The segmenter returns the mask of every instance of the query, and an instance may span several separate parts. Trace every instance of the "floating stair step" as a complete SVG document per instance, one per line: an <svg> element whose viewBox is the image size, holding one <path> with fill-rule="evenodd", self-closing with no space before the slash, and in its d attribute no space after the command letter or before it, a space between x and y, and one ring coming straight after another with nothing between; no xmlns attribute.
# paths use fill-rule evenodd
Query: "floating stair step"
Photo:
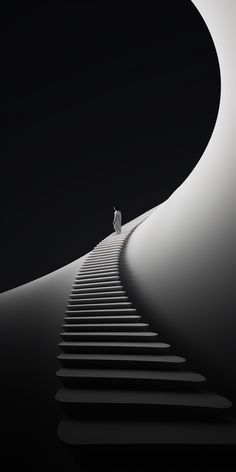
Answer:
<svg viewBox="0 0 236 472"><path fill-rule="evenodd" d="M99 276L99 277L108 275L111 276L115 275L119 275L120 271L117 269L107 269L107 268L104 270L92 270L81 272L80 273L74 280L78 281L81 277L85 278L93 278L97 276Z"/></svg>
<svg viewBox="0 0 236 472"><path fill-rule="evenodd" d="M74 282L73 287L77 288L89 287L109 287L109 285L117 285L121 286L121 284L120 280L105 280L107 279L98 282L94 282L94 281L90 279L89 282L86 283L84 280L83 283L76 281L78 282Z"/></svg>
<svg viewBox="0 0 236 472"><path fill-rule="evenodd" d="M95 255L91 254L85 261L84 260L83 267L85 263L86 264L90 263L96 258L104 259L102 258L105 257L110 257L114 258L119 259L121 253L121 249L118 250L120 251L113 251L107 252L109 251L102 253L102 252L94 254Z"/></svg>
<svg viewBox="0 0 236 472"><path fill-rule="evenodd" d="M121 252L121 248L100 248L93 250L93 251L91 255L101 255L105 254L103 255L112 254L119 254Z"/></svg>
<svg viewBox="0 0 236 472"><path fill-rule="evenodd" d="M118 259L120 255L120 250L121 252L120 248L119 251L103 252L99 253L94 253L94 252L90 254L86 260L86 262L90 261L92 259L104 259L102 258Z"/></svg>
<svg viewBox="0 0 236 472"><path fill-rule="evenodd" d="M94 261L95 264L96 262L95 258L96 259L98 258L103 259L103 257L108 258L114 259L112 258L118 259L114 262L118 263L118 260L120 257L120 249L119 252L112 252L104 254L103 253L97 254L99 253L90 256L84 261L83 266L86 264L90 263Z"/></svg>
<svg viewBox="0 0 236 472"><path fill-rule="evenodd" d="M100 244L100 245L95 247L94 250L121 250L124 244L124 241L120 241L115 244Z"/></svg>
<svg viewBox="0 0 236 472"><path fill-rule="evenodd" d="M71 301L70 299L70 304L81 304L79 303L85 304L89 303L90 305L98 302L99 303L105 303L109 302L113 303L120 302L124 302L128 300L128 297L126 296L120 296L100 297L96 297L96 296L88 298L85 298L78 296L76 298L74 297Z"/></svg>
<svg viewBox="0 0 236 472"><path fill-rule="evenodd" d="M118 267L114 268L113 267L109 268L105 267L107 268L97 269L93 269L95 268L89 269L81 269L79 273L79 275L93 274L93 273L97 274L102 274L108 272L110 274L112 272L119 273L119 271Z"/></svg>
<svg viewBox="0 0 236 472"><path fill-rule="evenodd" d="M77 323L95 323L93 322L116 323L120 322L123 323L133 323L140 322L141 320L141 316L137 315L123 315L111 316L108 315L104 316L93 316L71 317L66 317L64 318L65 322L70 324Z"/></svg>
<svg viewBox="0 0 236 472"><path fill-rule="evenodd" d="M94 249L88 256L88 258L101 253L102 254L112 253L119 254L121 252L122 248L121 244L116 246L102 247L94 248Z"/></svg>
<svg viewBox="0 0 236 472"><path fill-rule="evenodd" d="M114 353L141 354L156 354L165 353L169 351L170 345L166 343L156 342L109 342L105 341L101 342L93 341L87 342L82 341L78 342L63 342L59 343L59 347L65 352L72 353L70 352L77 353L85 352L90 354L93 353Z"/></svg>
<svg viewBox="0 0 236 472"><path fill-rule="evenodd" d="M117 315L111 316L107 315L101 316L100 315L94 316L88 315L90 316L66 316L64 319L66 324L77 324L82 323L87 320L88 323L92 323L95 321L104 321L104 323L108 323L115 322L113 323L122 322L120 323L140 322L141 320L141 316L135 315Z"/></svg>
<svg viewBox="0 0 236 472"><path fill-rule="evenodd" d="M207 392L196 392L164 391L155 391L149 390L135 391L131 390L99 389L95 390L91 389L72 389L67 387L63 387L56 393L56 400L76 410L85 412L86 409L91 412L91 408L95 407L98 412L102 413L101 408L103 406L103 411L114 411L115 406L117 411L130 412L131 410L138 411L144 406L147 413L148 406L153 413L155 410L162 414L171 413L177 410L186 414L193 411L200 412L200 410L228 410L231 406L231 402L220 395Z"/></svg>
<svg viewBox="0 0 236 472"><path fill-rule="evenodd" d="M180 421L168 418L166 422L163 419L141 418L137 416L133 421L117 418L77 418L71 415L65 415L58 426L58 436L62 442L75 446L117 446L131 446L137 448L137 446L156 446L165 445L170 446L176 450L176 445L188 446L192 447L212 446L220 446L224 445L228 448L235 447L236 441L236 425L235 421L222 423L221 419L213 422L209 420L202 421L195 418L194 421L185 421L180 416ZM136 458L135 463L139 470L138 459ZM118 461L122 471L122 459ZM212 471L218 468L213 466ZM195 470L200 470L200 462L199 467ZM213 463L217 464L217 460Z"/></svg>
<svg viewBox="0 0 236 472"><path fill-rule="evenodd" d="M122 242L118 242L115 244L102 244L94 248L94 251L112 251L116 250L120 251L122 248L124 244L124 241L120 241Z"/></svg>
<svg viewBox="0 0 236 472"><path fill-rule="evenodd" d="M114 244L107 246L108 245L104 246L103 244L100 244L94 247L93 251L105 250L109 249L107 250L112 250L116 249L120 247L122 243L119 242L118 244L114 245Z"/></svg>
<svg viewBox="0 0 236 472"><path fill-rule="evenodd" d="M119 251L121 250L124 243L124 241L120 242L116 243L118 244L109 244L96 246L92 252L89 254L93 254L94 252L103 251Z"/></svg>
<svg viewBox="0 0 236 472"><path fill-rule="evenodd" d="M106 277L106 281L108 278L112 278L110 279L111 281L114 276L116 278L113 280L120 280L119 273L119 271L117 271L111 270L113 271L108 271L100 273L101 272L94 271L90 273L81 274L75 278L75 282L79 282L78 283L90 280L103 281Z"/></svg>
<svg viewBox="0 0 236 472"><path fill-rule="evenodd" d="M97 276L102 277L107 275L111 276L112 275L119 275L119 270L117 269L105 269L107 270L99 271L95 270L88 272L90 273L85 272L87 273L78 272L80 273L76 276L76 279L79 279L89 277L95 277Z"/></svg>
<svg viewBox="0 0 236 472"><path fill-rule="evenodd" d="M120 235L114 234L111 236L106 238L99 243L98 244L97 246L99 246L103 244L113 244L120 241L124 240L128 234L129 233L123 233L123 231Z"/></svg>
<svg viewBox="0 0 236 472"><path fill-rule="evenodd" d="M90 265L102 265L106 266L110 264L111 266L111 264L119 266L120 258L119 256L114 257L108 256L110 257L104 257L94 258L88 261L86 266Z"/></svg>
<svg viewBox="0 0 236 472"><path fill-rule="evenodd" d="M90 309L102 309L117 308L121 308L132 307L132 303L130 302L124 301L126 302L114 302L108 303L110 302L94 303L84 303L74 304L70 302L67 307L71 310L78 310L83 309L81 310Z"/></svg>
<svg viewBox="0 0 236 472"><path fill-rule="evenodd" d="M85 316L90 314L93 315L97 315L95 314L101 315L110 314L108 315L125 314L136 314L137 310L134 308L111 308L109 309L100 309L74 310L68 310L67 309L66 314L70 316L76 316L80 315Z"/></svg>
<svg viewBox="0 0 236 472"><path fill-rule="evenodd" d="M144 389L155 388L175 390L181 388L193 389L203 384L206 380L204 376L188 371L179 371L131 370L97 369L80 369L62 368L57 371L57 376L61 379L65 386L81 388L86 386L90 388L104 387L109 388L113 387L122 388L139 388Z"/></svg>
<svg viewBox="0 0 236 472"><path fill-rule="evenodd" d="M75 288L83 288L88 287L86 288L93 287L105 287L114 286L116 285L123 288L120 281L118 280L114 280L110 281L105 281L95 282L91 281L86 283L84 282L83 284L75 281L72 287Z"/></svg>
<svg viewBox="0 0 236 472"><path fill-rule="evenodd" d="M78 275L88 271L88 272L97 271L101 272L104 271L119 270L119 264L115 263L111 263L113 264L104 264L103 266L99 265L93 264L92 268L91 265L83 267L81 267L80 272L79 270Z"/></svg>
<svg viewBox="0 0 236 472"><path fill-rule="evenodd" d="M118 238L117 236L117 239L113 238L114 239L109 239L103 240L96 245L95 247L101 247L103 245L110 245L119 244L121 243L119 242L124 240L123 234L122 233L122 238Z"/></svg>
<svg viewBox="0 0 236 472"><path fill-rule="evenodd" d="M109 286L104 286L94 287L90 288L90 287L87 288L83 286L83 287L80 286L71 290L71 295L84 294L88 294L88 296L95 294L94 293L98 294L106 292L108 297L110 293L118 292L116 293L123 292L125 293L122 285L107 285Z"/></svg>
<svg viewBox="0 0 236 472"><path fill-rule="evenodd" d="M115 244L114 243L110 244L109 242L109 244L105 243L107 244L102 243L102 242L95 246L93 250L98 250L103 249L107 247L109 248L113 248L120 247L123 243L125 241L120 241Z"/></svg>
<svg viewBox="0 0 236 472"><path fill-rule="evenodd" d="M87 270L87 269L84 271L79 273L74 280L78 280L82 277L84 277L85 279L86 276L90 278L96 276L105 276L109 275L110 276L117 275L117 277L120 273L120 270L117 268L107 268L103 269L92 269Z"/></svg>
<svg viewBox="0 0 236 472"><path fill-rule="evenodd" d="M62 327L66 332L70 332L93 331L113 331L111 332L120 331L145 331L148 327L149 325L145 323L136 323L138 322L130 323L104 323L96 322L98 323L93 323L89 324L81 323L66 324L62 325Z"/></svg>
<svg viewBox="0 0 236 472"><path fill-rule="evenodd" d="M88 291L80 293L73 293L70 295L70 299L84 299L93 298L107 298L107 299L126 296L126 292L122 290L110 291L106 292L102 291L99 290L90 292L91 291Z"/></svg>
<svg viewBox="0 0 236 472"><path fill-rule="evenodd" d="M122 245L119 245L115 246L110 246L102 247L93 251L88 257L92 256L94 253L94 255L113 254L120 254L122 250Z"/></svg>
<svg viewBox="0 0 236 472"><path fill-rule="evenodd" d="M119 258L122 251L120 247L119 249L106 250L94 253L91 253L90 256L88 256L84 262L84 264L92 261L91 260L91 259L98 258L108 257L112 257Z"/></svg>
<svg viewBox="0 0 236 472"><path fill-rule="evenodd" d="M231 402L225 398L217 394L206 392L186 392L170 391L134 390L108 390L96 389L98 390L82 389L72 389L67 387L63 387L56 393L56 400L71 407L78 407L74 408L83 411L86 409L91 410L92 405L101 412L100 408L103 405L106 411L111 411L110 405L113 411L115 406L120 411L133 409L136 411L145 406L151 408L152 413L155 409L161 413L170 413L179 408L181 413L195 410L199 411L203 409L206 410L228 410L231 406Z"/></svg>
<svg viewBox="0 0 236 472"><path fill-rule="evenodd" d="M94 259L90 260L89 259L85 262L84 263L79 270L84 269L82 268L87 267L93 265L104 265L108 264L119 265L119 261L120 257L119 255L116 259L117 260L108 261L104 261L102 257L100 258L103 260L99 261L95 260Z"/></svg>
<svg viewBox="0 0 236 472"><path fill-rule="evenodd" d="M122 244L122 243L125 239L127 235L128 234L124 235L122 233L122 237L118 237L117 235L117 237L113 239L109 239L101 241L98 245L94 246L96 247L100 247L104 245L111 245L113 246L118 244Z"/></svg>
<svg viewBox="0 0 236 472"><path fill-rule="evenodd" d="M90 261L94 261L95 262L99 260L103 260L105 261L110 260L112 261L119 260L119 253L111 253L113 254L101 255L93 255L89 256L86 262Z"/></svg>
<svg viewBox="0 0 236 472"><path fill-rule="evenodd" d="M111 275L104 276L104 275L102 276L96 276L89 278L90 277L81 278L77 279L77 283L82 284L88 282L86 283L101 281L111 281L120 280L118 275L109 276Z"/></svg>
<svg viewBox="0 0 236 472"><path fill-rule="evenodd" d="M117 262L112 262L106 263L103 262L99 263L92 263L84 265L80 270L92 270L96 269L101 270L114 269L118 269L119 267L119 263Z"/></svg>
<svg viewBox="0 0 236 472"><path fill-rule="evenodd" d="M121 251L124 244L124 241L120 242L116 243L118 244L106 245L101 245L94 247L93 251L88 255L90 255L96 252L119 251Z"/></svg>
<svg viewBox="0 0 236 472"><path fill-rule="evenodd" d="M99 273L103 271L107 272L108 271L120 271L119 266L120 265L116 264L111 263L107 264L101 263L103 264L96 264L90 265L83 268L83 271L80 271L77 275L81 274L85 272L89 272L90 273L94 271L95 272L97 272L98 270Z"/></svg>
<svg viewBox="0 0 236 472"><path fill-rule="evenodd" d="M62 340L68 340L75 341L132 341L142 341L151 342L155 341L158 335L156 333L148 332L137 332L133 331L127 332L114 332L111 331L107 332L88 332L72 333L64 332L59 335L64 339Z"/></svg>
<svg viewBox="0 0 236 472"><path fill-rule="evenodd" d="M110 264L117 264L119 267L119 257L107 257L101 258L102 257L98 258L100 259L96 258L91 259L90 263L94 265L97 264L97 265L101 264L105 265Z"/></svg>
<svg viewBox="0 0 236 472"><path fill-rule="evenodd" d="M105 243L114 243L119 240L120 236L124 236L125 233L121 232L119 236L114 233L111 235L105 238L99 242L96 246L97 247Z"/></svg>
<svg viewBox="0 0 236 472"><path fill-rule="evenodd" d="M75 309L86 308L88 307L89 308L93 309L97 306L99 309L104 308L104 309L109 308L118 308L133 307L134 309L132 302L128 301L128 297L124 295L125 296L116 296L118 297L113 296L103 297L105 296L97 297L96 294L92 296L94 297L86 298L81 298L79 294L74 298L69 300L69 304L70 308L75 307Z"/></svg>
<svg viewBox="0 0 236 472"><path fill-rule="evenodd" d="M88 277L84 277L80 278L76 277L73 284L75 285L90 284L99 283L105 285L107 281L109 286L112 282L116 282L113 284L116 285L118 281L121 285L121 281L119 276L119 272L115 273L117 274L112 275L108 274L108 275L101 274L97 274L97 275L91 277L90 274Z"/></svg>
<svg viewBox="0 0 236 472"><path fill-rule="evenodd" d="M177 356L165 354L163 355L159 354L147 355L132 354L90 353L64 353L58 355L58 359L64 367L79 368L93 367L96 368L120 369L163 370L170 370L172 371L183 367L186 362L184 358Z"/></svg>
<svg viewBox="0 0 236 472"><path fill-rule="evenodd" d="M101 258L103 259L104 257L107 258L113 257L118 259L120 257L121 249L117 250L109 251L101 251L93 252L93 253L88 259L88 260L92 259Z"/></svg>
<svg viewBox="0 0 236 472"><path fill-rule="evenodd" d="M108 245L106 244L111 244L113 245L119 243L120 245L120 239L124 240L124 237L120 238L117 235L117 239L113 237L112 239L110 238L106 238L106 239L99 242L95 247L99 247L105 244ZM122 235L123 237L123 232Z"/></svg>
<svg viewBox="0 0 236 472"><path fill-rule="evenodd" d="M108 257L115 257L119 258L119 257L121 253L121 249L116 249L118 250L98 250L91 255L91 258L96 257L101 257L99 258Z"/></svg>
<svg viewBox="0 0 236 472"><path fill-rule="evenodd" d="M109 246L105 246L94 248L94 249L88 256L88 257L99 254L104 254L117 253L119 254L122 250L122 244L117 244L119 245Z"/></svg>
<svg viewBox="0 0 236 472"><path fill-rule="evenodd" d="M93 265L117 265L118 267L119 263L119 260L103 261L104 260L98 261L92 260L88 260L84 262L84 263L81 267L81 269L85 267L87 267Z"/></svg>

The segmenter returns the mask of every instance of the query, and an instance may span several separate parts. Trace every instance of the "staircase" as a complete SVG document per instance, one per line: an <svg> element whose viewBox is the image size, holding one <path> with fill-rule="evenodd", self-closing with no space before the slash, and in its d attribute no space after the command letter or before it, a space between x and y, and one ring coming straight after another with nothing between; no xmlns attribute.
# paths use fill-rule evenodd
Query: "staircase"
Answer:
<svg viewBox="0 0 236 472"><path fill-rule="evenodd" d="M208 391L205 386L206 380L204 376L190 370L185 359L175 354L169 344L159 339L159 334L151 329L147 317L139 313L127 293L120 277L119 266L122 252L130 234L137 225L137 221L129 230L118 235L113 234L99 243L87 257L73 284L61 335L63 341L58 344L61 352L58 356L61 367L56 374L63 385L56 394L56 399L62 406L64 413L58 429L59 438L67 443L76 445L115 444L128 444L197 443L206 442L221 443L226 439L222 435L222 426L228 420L225 414L231 406L231 402L222 396Z"/></svg>

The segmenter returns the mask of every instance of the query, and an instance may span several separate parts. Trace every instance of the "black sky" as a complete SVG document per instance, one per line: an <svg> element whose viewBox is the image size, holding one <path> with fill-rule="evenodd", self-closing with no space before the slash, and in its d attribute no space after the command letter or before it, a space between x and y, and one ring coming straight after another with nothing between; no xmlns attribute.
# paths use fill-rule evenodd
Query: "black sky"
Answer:
<svg viewBox="0 0 236 472"><path fill-rule="evenodd" d="M215 49L205 24L190 0L155 2L155 8L146 2L139 6L129 3L110 2L109 6L102 2L59 2L55 5L34 2L29 9L19 6L6 17L6 48L8 52L8 92L6 112L6 133L8 141L8 149L2 160L1 187L2 242L1 247L1 291L6 290L52 271L83 255L111 231L113 203L120 204L125 222L165 200L181 183L195 166L208 142L217 116L220 92L220 75Z"/></svg>

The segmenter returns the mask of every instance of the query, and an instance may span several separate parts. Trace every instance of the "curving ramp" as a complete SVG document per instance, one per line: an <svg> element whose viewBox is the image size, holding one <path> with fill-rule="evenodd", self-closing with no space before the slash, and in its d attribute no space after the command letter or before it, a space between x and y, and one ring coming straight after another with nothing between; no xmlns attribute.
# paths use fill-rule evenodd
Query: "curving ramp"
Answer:
<svg viewBox="0 0 236 472"><path fill-rule="evenodd" d="M219 111L214 130L205 152L192 172L185 181L130 237L126 252L126 263L128 268L131 288L139 305L150 314L150 319L155 327L158 318L158 327L170 341L175 343L204 374L214 384L214 388L236 401L236 384L235 367L232 359L236 359L236 292L235 288L236 272L236 190L235 182L236 168L236 135L235 131L236 113L236 102L234 90L236 81L236 58L235 53L236 33L234 20L236 16L236 0L193 0L207 26L215 45L219 63L221 78L221 93Z"/></svg>
<svg viewBox="0 0 236 472"><path fill-rule="evenodd" d="M59 345L62 352L57 356L62 367L58 370L57 375L63 385L57 393L56 398L63 408L65 414L60 423L58 431L59 437L66 443L80 445L135 443L190 442L201 442L204 431L208 433L209 425L214 425L217 433L209 436L207 441L224 442L224 428L227 423L227 418L222 416L231 406L231 402L222 396L208 391L205 385L206 381L205 377L192 371L185 358L178 356L168 342L164 342L159 334L151 328L148 314L138 310L124 285L122 275L125 271L124 256L127 242L131 234L140 223L134 222L128 229L119 235L113 234L99 243L87 257L81 267L72 286L61 335L63 341Z"/></svg>

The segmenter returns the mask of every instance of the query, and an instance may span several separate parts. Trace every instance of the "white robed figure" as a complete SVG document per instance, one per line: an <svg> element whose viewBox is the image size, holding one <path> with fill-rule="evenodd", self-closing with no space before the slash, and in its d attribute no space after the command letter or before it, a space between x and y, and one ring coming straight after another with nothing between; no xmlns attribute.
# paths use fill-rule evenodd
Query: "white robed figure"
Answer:
<svg viewBox="0 0 236 472"><path fill-rule="evenodd" d="M113 225L114 229L118 235L119 234L121 233L121 228L122 218L121 213L118 207L116 206L114 206L114 214Z"/></svg>

